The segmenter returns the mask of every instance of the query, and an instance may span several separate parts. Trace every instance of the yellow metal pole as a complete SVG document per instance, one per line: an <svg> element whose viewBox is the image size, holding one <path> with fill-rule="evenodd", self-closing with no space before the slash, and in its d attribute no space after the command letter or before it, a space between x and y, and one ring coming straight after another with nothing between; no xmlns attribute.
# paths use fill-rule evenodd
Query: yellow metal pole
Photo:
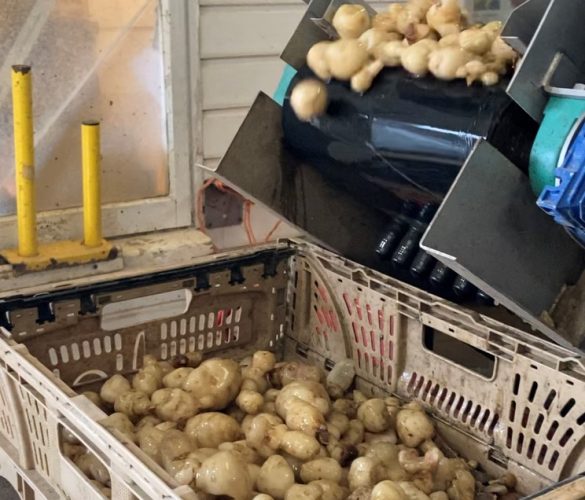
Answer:
<svg viewBox="0 0 585 500"><path fill-rule="evenodd" d="M17 210L18 244L18 252L21 257L32 257L37 255L38 249L36 222L36 203L34 153L34 140L32 110L32 97L31 70L30 66L18 65L12 67L13 122L14 131Z"/></svg>
<svg viewBox="0 0 585 500"><path fill-rule="evenodd" d="M88 247L96 247L102 244L101 198L100 148L100 127L98 122L94 121L88 121L82 123L82 151L83 197L84 241L84 245Z"/></svg>

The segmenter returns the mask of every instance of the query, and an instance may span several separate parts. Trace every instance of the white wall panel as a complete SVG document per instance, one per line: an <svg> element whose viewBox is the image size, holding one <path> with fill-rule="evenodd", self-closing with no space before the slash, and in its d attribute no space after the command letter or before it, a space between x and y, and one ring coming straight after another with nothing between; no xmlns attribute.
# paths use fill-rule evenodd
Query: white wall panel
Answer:
<svg viewBox="0 0 585 500"><path fill-rule="evenodd" d="M229 57L279 55L294 31L306 9L305 4L301 3L297 5L242 6L201 7L201 59Z"/></svg>
<svg viewBox="0 0 585 500"><path fill-rule="evenodd" d="M208 110L250 106L260 90L271 96L278 84L284 65L278 56L263 57L218 59L203 61L201 66L203 91L203 109Z"/></svg>
<svg viewBox="0 0 585 500"><path fill-rule="evenodd" d="M203 151L205 159L215 158L219 158L223 156L244 119L248 111L248 108L237 108L235 109L207 111L203 113Z"/></svg>

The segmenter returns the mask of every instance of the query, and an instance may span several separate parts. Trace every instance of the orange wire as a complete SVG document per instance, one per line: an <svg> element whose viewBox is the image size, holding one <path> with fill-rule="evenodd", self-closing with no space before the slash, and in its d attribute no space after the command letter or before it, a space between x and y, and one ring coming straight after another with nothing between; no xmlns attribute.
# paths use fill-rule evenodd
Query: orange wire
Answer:
<svg viewBox="0 0 585 500"><path fill-rule="evenodd" d="M224 185L221 181L211 178L206 180L197 192L196 199L196 217L200 231L208 235L205 225L204 208L204 195L205 191L210 185L214 185L217 189L223 192L231 192L243 199L243 225L248 241L252 245L257 244L257 240L254 234L251 219L251 209L254 204L236 191ZM263 242L269 242L281 224L283 220L278 220L266 236ZM212 242L213 249L217 252L217 248Z"/></svg>
<svg viewBox="0 0 585 500"><path fill-rule="evenodd" d="M271 241L271 239L274 234L282 223L282 220L278 220L270 231L266 237L264 241L267 242Z"/></svg>

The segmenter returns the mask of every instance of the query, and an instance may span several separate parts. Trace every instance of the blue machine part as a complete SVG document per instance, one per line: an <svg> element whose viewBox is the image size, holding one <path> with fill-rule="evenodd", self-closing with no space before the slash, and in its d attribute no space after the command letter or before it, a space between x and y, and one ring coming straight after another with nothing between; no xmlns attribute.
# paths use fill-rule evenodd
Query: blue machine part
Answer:
<svg viewBox="0 0 585 500"><path fill-rule="evenodd" d="M291 83L297 72L295 68L291 67L290 65L286 65L277 89L273 97L274 100L281 106L283 106L286 93Z"/></svg>
<svg viewBox="0 0 585 500"><path fill-rule="evenodd" d="M555 170L556 178L555 185L545 187L538 201L538 205L558 223L566 227L568 232L585 248L585 124L582 123L573 140L563 164Z"/></svg>
<svg viewBox="0 0 585 500"><path fill-rule="evenodd" d="M530 162L530 182L535 195L539 195L545 187L555 184L555 170L558 165L559 159L565 143L578 119L585 113L585 100L579 99L552 96L549 100L531 153Z"/></svg>

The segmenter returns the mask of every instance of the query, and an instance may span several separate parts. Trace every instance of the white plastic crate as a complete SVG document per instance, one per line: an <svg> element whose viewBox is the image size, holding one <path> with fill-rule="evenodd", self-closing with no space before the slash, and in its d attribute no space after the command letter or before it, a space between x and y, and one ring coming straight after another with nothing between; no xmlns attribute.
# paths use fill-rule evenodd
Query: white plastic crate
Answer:
<svg viewBox="0 0 585 500"><path fill-rule="evenodd" d="M165 359L187 351L201 351L215 355L241 357L257 349L270 348L286 358L307 358L327 369L346 356L355 359L359 387L370 394L389 393L423 402L436 418L441 435L460 453L481 463L487 471L496 475L508 469L518 477L520 490L528 495L579 472L584 461L585 401L580 396L585 388L583 360L569 351L486 317L466 310L305 243L293 243L211 257L209 263L197 267L33 297L24 297L7 304L11 312L0 320L11 327L0 341L0 436L3 448L13 450L0 458L16 470L34 471L35 478L52 489L53 496L96 499L102 496L60 451L60 425L72 432L110 469L113 499L198 498L188 487L179 487L132 443L115 438L98 423L106 415L77 393L115 373L129 374L138 369L144 353ZM37 487L27 498L50 498ZM7 477L16 487L17 476Z"/></svg>

